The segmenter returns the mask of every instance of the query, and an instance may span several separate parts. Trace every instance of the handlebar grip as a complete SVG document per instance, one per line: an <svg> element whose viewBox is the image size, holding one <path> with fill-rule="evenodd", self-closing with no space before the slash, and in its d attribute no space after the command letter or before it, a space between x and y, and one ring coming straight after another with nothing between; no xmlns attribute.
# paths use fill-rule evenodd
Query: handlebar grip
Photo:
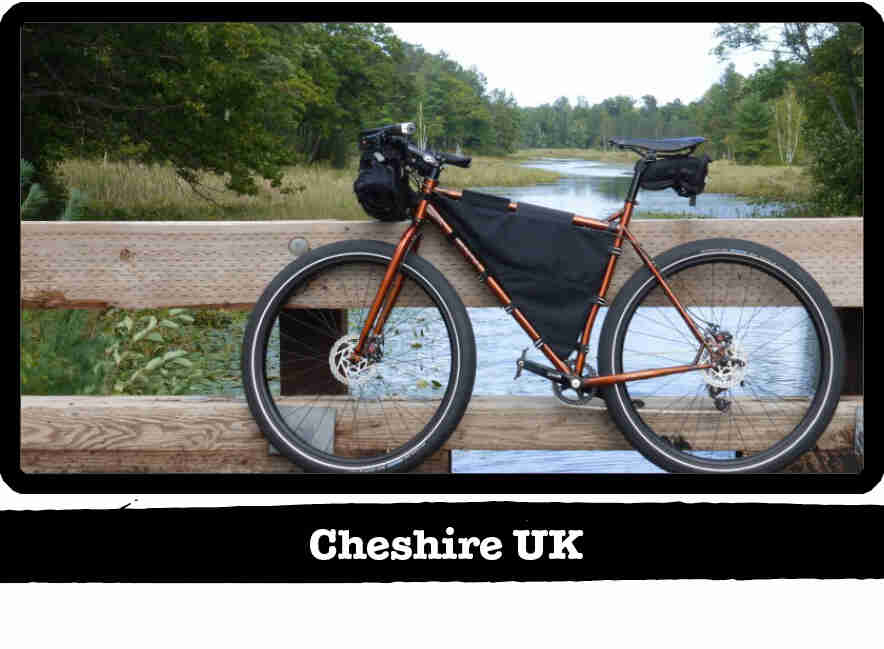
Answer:
<svg viewBox="0 0 884 649"><path fill-rule="evenodd" d="M458 154L446 153L437 154L441 162L464 168L468 168L471 162L471 157L456 155Z"/></svg>

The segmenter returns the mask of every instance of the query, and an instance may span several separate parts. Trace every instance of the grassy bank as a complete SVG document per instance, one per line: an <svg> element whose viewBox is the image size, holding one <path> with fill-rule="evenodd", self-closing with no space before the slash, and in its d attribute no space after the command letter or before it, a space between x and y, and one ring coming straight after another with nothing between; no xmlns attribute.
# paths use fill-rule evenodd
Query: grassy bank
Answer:
<svg viewBox="0 0 884 649"><path fill-rule="evenodd" d="M734 194L750 198L774 201L801 201L807 199L811 192L811 180L802 167L772 166L755 166L739 165L727 160L717 160L710 165L706 188L707 192Z"/></svg>
<svg viewBox="0 0 884 649"><path fill-rule="evenodd" d="M611 163L634 163L637 158L632 152L618 150L606 151L595 149L563 148L539 148L537 149L522 149L510 155L511 159L522 161L541 158L579 159Z"/></svg>
<svg viewBox="0 0 884 649"><path fill-rule="evenodd" d="M780 202L802 201L808 198L811 192L810 178L802 167L740 165L728 160L716 160L711 164L706 187L706 192L732 194L753 199ZM557 158L590 160L613 164L634 164L638 158L634 153L626 151L605 151L590 149L525 149L511 155L512 160L523 161L541 158Z"/></svg>
<svg viewBox="0 0 884 649"><path fill-rule="evenodd" d="M307 165L286 169L282 188L272 188L268 182L261 182L256 196L238 196L224 187L224 178L211 174L201 174L199 191L212 200L207 200L178 178L170 166L157 165L148 167L130 163L102 163L98 161L70 160L61 165L60 174L67 186L81 190L87 197L86 219L139 220L250 220L317 219L357 220L366 218L351 190L357 167L355 161L346 169L335 169L325 165ZM629 152L574 149L533 149L520 151L508 157L475 157L471 169L445 168L442 185L453 187L502 187L527 186L556 180L561 175L550 171L519 166L526 160L546 157L581 159L624 165L632 163L637 159ZM802 201L810 195L810 182L806 173L799 167L739 165L721 159L711 164L707 192L733 194L761 201Z"/></svg>
<svg viewBox="0 0 884 649"><path fill-rule="evenodd" d="M336 169L323 165L297 166L286 170L282 187L276 190L266 181L259 182L259 193L254 196L238 196L224 187L224 178L211 174L201 174L199 191L211 199L207 200L193 191L189 185L178 178L171 167L158 165L148 167L131 163L102 163L98 161L71 160L63 163L59 171L67 187L78 188L87 195L87 219L138 220L250 220L317 219L351 220L368 218L356 202L352 188L357 172L356 160L349 168ZM459 187L500 186L521 186L553 181L560 175L549 171L520 167L518 161L504 158L476 157L470 169L446 168L443 178L443 185Z"/></svg>

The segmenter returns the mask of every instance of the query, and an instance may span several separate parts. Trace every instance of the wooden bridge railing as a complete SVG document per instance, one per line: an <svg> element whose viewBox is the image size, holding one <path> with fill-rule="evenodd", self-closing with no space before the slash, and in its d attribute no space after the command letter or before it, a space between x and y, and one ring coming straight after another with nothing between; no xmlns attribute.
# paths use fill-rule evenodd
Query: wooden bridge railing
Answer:
<svg viewBox="0 0 884 649"><path fill-rule="evenodd" d="M312 248L343 239L373 239L396 242L405 225L330 221L212 222L22 222L21 257L22 307L29 308L176 307L249 309L273 276L292 259L291 242L301 238ZM25 472L287 472L296 470L287 460L271 454L243 401L218 397L22 397L21 462ZM680 243L712 237L737 237L772 246L794 259L815 277L837 308L854 310L863 308L863 220L857 219L635 220L631 229L652 256ZM602 407L586 412L563 407L550 398L474 397L464 419L444 448L420 470L448 471L450 449L602 450L630 448ZM456 251L430 225L420 252L447 276L467 306L499 306ZM845 397L818 447L825 449L843 448L851 444L859 396ZM640 264L635 254L627 252L622 256L611 291L612 296ZM853 358L861 373L861 357Z"/></svg>

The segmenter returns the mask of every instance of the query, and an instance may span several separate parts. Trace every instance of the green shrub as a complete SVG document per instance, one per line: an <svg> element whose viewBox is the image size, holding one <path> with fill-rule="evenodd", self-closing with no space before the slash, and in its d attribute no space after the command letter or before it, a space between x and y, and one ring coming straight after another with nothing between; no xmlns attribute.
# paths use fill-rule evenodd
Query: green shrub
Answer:
<svg viewBox="0 0 884 649"><path fill-rule="evenodd" d="M823 214L833 216L861 216L863 212L863 159L864 137L861 131L846 132L836 124L825 126L818 124L806 131L807 149L813 154L808 169L814 183L814 190L810 200Z"/></svg>
<svg viewBox="0 0 884 649"><path fill-rule="evenodd" d="M94 364L104 375L103 392L114 394L181 394L189 392L194 382L201 374L188 357L189 352L181 347L191 335L182 335L180 330L195 320L182 309L166 309L138 316L124 311L112 309L105 317L109 324L106 329L107 344L102 358Z"/></svg>
<svg viewBox="0 0 884 649"><path fill-rule="evenodd" d="M73 188L68 192L66 197L58 197L64 192L63 188L57 186L57 181L50 181L50 190L45 189L42 184L36 181L38 174L36 167L27 161L20 158L20 219L25 220L78 220L84 216L87 199L86 195L78 189ZM58 213L59 205L62 210Z"/></svg>
<svg viewBox="0 0 884 649"><path fill-rule="evenodd" d="M101 393L104 376L102 368L96 368L96 362L104 353L105 340L99 335L93 335L95 315L85 311L69 310L26 311L22 312L20 335L21 350L21 393L35 395L75 395Z"/></svg>

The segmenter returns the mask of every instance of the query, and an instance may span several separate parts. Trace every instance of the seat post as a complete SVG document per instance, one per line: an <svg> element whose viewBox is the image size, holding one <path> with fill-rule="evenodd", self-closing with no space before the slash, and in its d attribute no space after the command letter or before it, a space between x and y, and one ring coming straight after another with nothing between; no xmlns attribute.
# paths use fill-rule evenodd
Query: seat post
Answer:
<svg viewBox="0 0 884 649"><path fill-rule="evenodd" d="M626 201L634 204L640 187L640 180L649 162L656 160L656 155L654 151L650 151L647 155L642 156L635 169L631 185L627 196Z"/></svg>

